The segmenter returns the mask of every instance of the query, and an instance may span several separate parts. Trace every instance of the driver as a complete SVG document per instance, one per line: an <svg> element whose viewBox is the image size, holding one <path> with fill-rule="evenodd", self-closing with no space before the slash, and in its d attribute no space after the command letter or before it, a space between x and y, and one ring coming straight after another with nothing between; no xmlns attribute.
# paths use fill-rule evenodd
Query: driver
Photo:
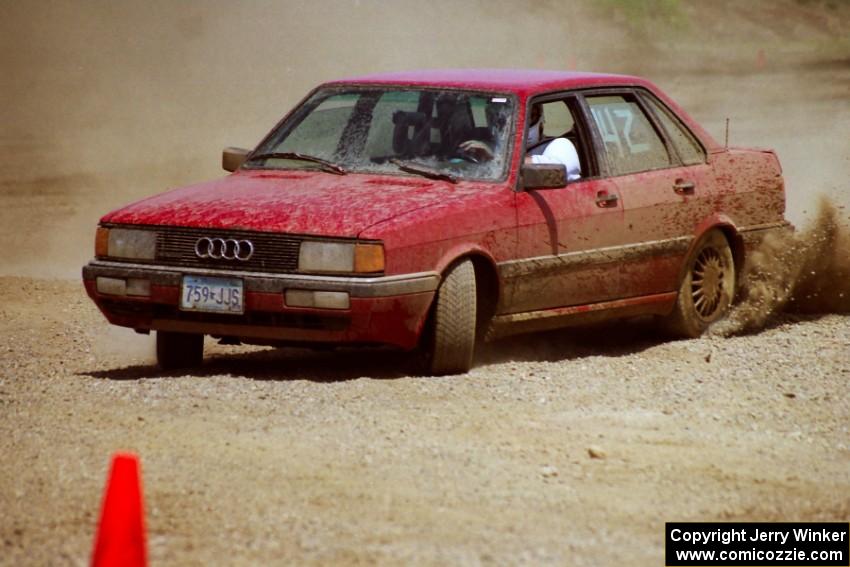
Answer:
<svg viewBox="0 0 850 567"><path fill-rule="evenodd" d="M569 139L562 137L542 141L545 121L541 104L533 104L531 111L530 125L526 144L527 152L524 163L543 164L563 164L566 168L568 181L573 181L581 178L580 162L577 152L573 144ZM457 147L478 161L489 160L493 158L493 153L490 147L485 141L471 139L463 142Z"/></svg>
<svg viewBox="0 0 850 567"><path fill-rule="evenodd" d="M530 119L531 125L528 130L527 144L527 152L524 163L543 164L563 164L566 168L568 181L578 180L581 175L579 158L576 150L572 142L564 137L555 138L547 141L542 141L545 121L541 104L536 104L532 106Z"/></svg>

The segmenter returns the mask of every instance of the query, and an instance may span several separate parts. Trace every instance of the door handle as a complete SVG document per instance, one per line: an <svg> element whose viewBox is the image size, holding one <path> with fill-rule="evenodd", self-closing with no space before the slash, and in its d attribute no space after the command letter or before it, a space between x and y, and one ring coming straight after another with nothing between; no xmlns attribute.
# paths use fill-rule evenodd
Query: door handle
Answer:
<svg viewBox="0 0 850 567"><path fill-rule="evenodd" d="M618 202L618 194L610 194L605 191L601 191L597 193L595 203L601 208L608 208L615 207Z"/></svg>
<svg viewBox="0 0 850 567"><path fill-rule="evenodd" d="M695 183L691 181L687 181L682 179L678 179L673 186L674 192L680 195L689 195L694 194L695 188Z"/></svg>

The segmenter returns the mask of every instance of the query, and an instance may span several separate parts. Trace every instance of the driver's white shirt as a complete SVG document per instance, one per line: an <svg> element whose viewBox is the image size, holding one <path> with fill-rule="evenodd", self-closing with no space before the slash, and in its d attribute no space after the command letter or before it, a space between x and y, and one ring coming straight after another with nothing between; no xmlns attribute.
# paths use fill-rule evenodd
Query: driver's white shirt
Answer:
<svg viewBox="0 0 850 567"><path fill-rule="evenodd" d="M527 152L532 158L532 163L539 164L562 164L566 166L568 182L581 178L580 164L577 152L571 141L566 138L556 138L549 142L538 146Z"/></svg>

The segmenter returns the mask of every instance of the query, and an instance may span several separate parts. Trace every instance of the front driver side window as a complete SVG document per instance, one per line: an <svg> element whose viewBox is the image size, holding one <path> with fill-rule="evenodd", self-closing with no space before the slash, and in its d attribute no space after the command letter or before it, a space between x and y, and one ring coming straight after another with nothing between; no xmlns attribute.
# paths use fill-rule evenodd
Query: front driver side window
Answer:
<svg viewBox="0 0 850 567"><path fill-rule="evenodd" d="M545 119L543 134L546 137L551 138L563 136L565 133L573 131L575 121L570 110L563 100L556 100L558 101L545 102L541 104L543 115Z"/></svg>
<svg viewBox="0 0 850 567"><path fill-rule="evenodd" d="M609 164L614 175L620 175L662 168L671 167L671 158L664 143L639 105L631 96L627 98L621 95L605 95L603 96L591 96L586 99L591 111L593 119L602 139Z"/></svg>

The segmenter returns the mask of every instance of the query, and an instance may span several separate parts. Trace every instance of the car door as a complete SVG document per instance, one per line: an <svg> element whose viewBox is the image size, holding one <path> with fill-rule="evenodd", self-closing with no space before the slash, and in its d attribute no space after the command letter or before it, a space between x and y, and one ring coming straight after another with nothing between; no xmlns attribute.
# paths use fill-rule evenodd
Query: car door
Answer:
<svg viewBox="0 0 850 567"><path fill-rule="evenodd" d="M684 165L658 119L635 92L629 89L585 93L583 99L601 144L604 157L620 196L623 210L624 239L618 254L621 259L622 298L666 293L677 289L680 269L693 235L695 220L693 200L713 183L708 166Z"/></svg>
<svg viewBox="0 0 850 567"><path fill-rule="evenodd" d="M601 175L590 137L588 125L584 122L576 95L560 94L531 101L542 104L545 121L544 136L558 137L565 136L573 142L579 154L582 169L580 179L568 182L566 188L518 191L516 195L517 225L517 259L499 266L505 284L505 313L517 313L599 302L618 297L622 294L618 262L605 257L604 250L622 243L623 210L616 185Z"/></svg>

